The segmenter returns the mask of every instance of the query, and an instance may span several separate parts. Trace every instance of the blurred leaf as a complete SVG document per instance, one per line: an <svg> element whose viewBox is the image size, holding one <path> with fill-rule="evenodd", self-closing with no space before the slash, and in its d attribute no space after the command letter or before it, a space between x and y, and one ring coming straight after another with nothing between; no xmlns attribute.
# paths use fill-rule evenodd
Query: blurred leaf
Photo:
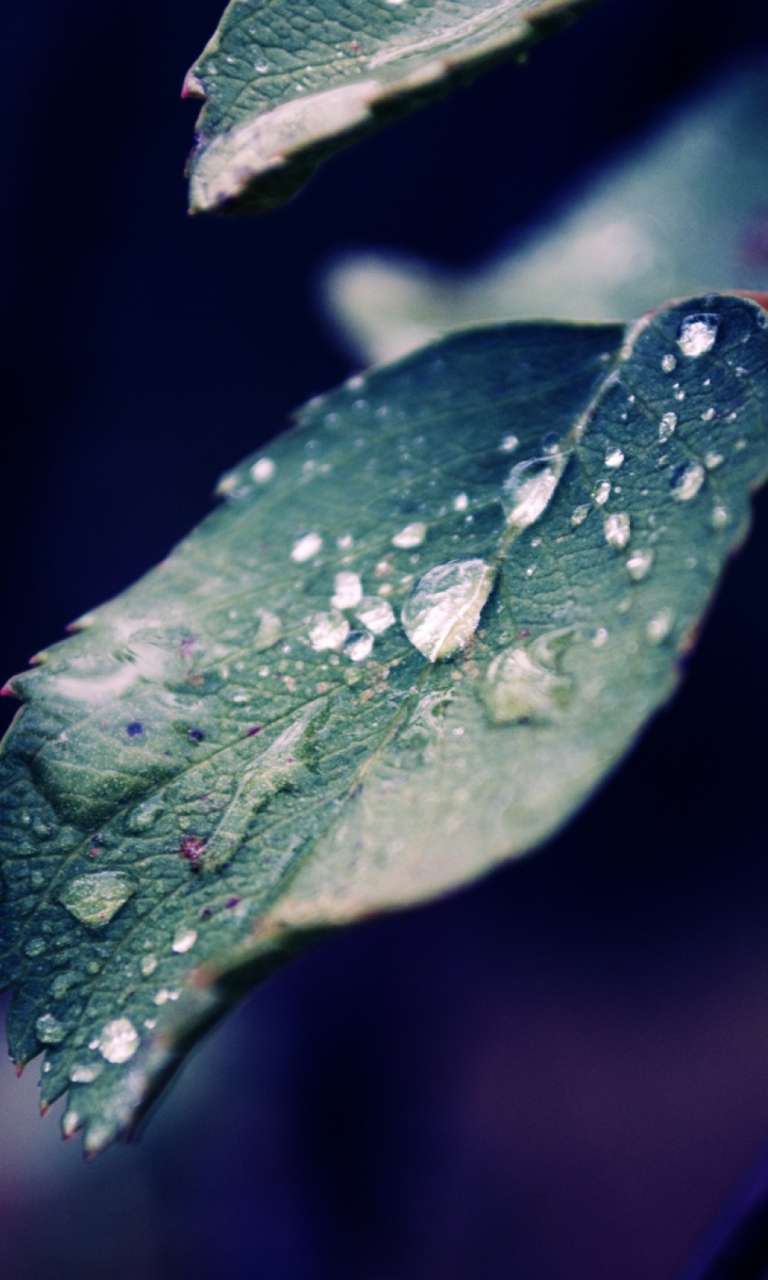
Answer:
<svg viewBox="0 0 768 1280"><path fill-rule="evenodd" d="M336 0L318 7L299 0L230 0L217 31L185 80L185 94L207 100L198 123L198 140L189 164L191 211L257 213L282 203L300 188L320 161L353 141L441 95L506 58L523 55L532 44L596 4L598 0L422 0Z"/></svg>
<svg viewBox="0 0 768 1280"><path fill-rule="evenodd" d="M423 262L375 252L343 258L328 272L326 287L327 308L346 346L365 364L394 359L446 333L469 325L544 315L566 319L625 320L655 305L660 297L682 297L717 289L768 288L768 78L763 65L731 75L719 88L685 108L644 146L596 180L543 230L467 273L449 273Z"/></svg>
<svg viewBox="0 0 768 1280"><path fill-rule="evenodd" d="M676 686L679 656L688 649L729 553L746 535L751 491L768 470L768 330L765 312L750 299L711 297L662 309L632 326L531 323L469 331L349 384L304 409L298 427L224 477L219 489L228 501L138 585L75 624L79 633L44 653L10 687L24 702L1 753L2 982L16 988L8 1031L13 1057L22 1064L45 1048L42 1090L46 1104L70 1089L64 1132L86 1127L86 1149L95 1151L132 1126L195 1038L253 982L322 930L440 893L543 841L586 798Z"/></svg>

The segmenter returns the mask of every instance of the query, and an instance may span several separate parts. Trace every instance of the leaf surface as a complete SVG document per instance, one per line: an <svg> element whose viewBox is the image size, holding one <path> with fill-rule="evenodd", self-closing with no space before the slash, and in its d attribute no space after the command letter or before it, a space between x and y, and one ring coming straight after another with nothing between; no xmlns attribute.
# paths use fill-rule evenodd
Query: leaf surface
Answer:
<svg viewBox="0 0 768 1280"><path fill-rule="evenodd" d="M582 803L676 686L680 666L730 552L746 535L751 491L768 470L768 333L766 312L751 299L710 297L664 308L632 326L525 323L468 331L350 383L304 408L297 427L222 479L223 505L136 586L77 623L78 633L39 656L38 665L10 683L24 702L0 752L1 979L16 989L8 1022L12 1056L22 1064L44 1049L43 1102L70 1090L64 1132L85 1128L90 1152L130 1129L191 1044L250 985L318 932L441 893L542 842Z"/></svg>
<svg viewBox="0 0 768 1280"><path fill-rule="evenodd" d="M196 144L189 165L191 211L260 212L286 201L304 183L318 163L336 150L438 96L503 59L522 55L533 43L595 4L597 0L402 0L325 0L307 5L303 0L231 0L211 41L185 79L184 95L205 98Z"/></svg>

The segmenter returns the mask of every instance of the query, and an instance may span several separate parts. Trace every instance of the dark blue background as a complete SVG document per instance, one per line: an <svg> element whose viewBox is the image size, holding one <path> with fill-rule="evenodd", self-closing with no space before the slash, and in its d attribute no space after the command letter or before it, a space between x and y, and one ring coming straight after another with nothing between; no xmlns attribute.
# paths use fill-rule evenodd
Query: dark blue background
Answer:
<svg viewBox="0 0 768 1280"><path fill-rule="evenodd" d="M768 503L762 502L753 542L732 569L682 693L599 797L542 853L438 905L367 925L329 943L274 979L209 1047L135 1150L114 1152L85 1170L72 1150L54 1166L45 1146L16 1174L8 1136L38 1127L27 1089L20 1121L9 1088L0 1103L0 1272L11 1279L214 1280L653 1280L675 1276L768 1135L768 608ZM258 221L187 219L182 169L196 109L177 100L182 77L218 20L218 0L39 0L2 15L3 128L0 291L3 446L0 672L11 675L80 613L129 584L207 511L216 474L280 429L292 408L350 372L323 327L316 298L317 269L333 252L377 243L465 265L541 215L576 180L639 133L655 113L741 49L768 48L765 1L615 0L536 51L525 68L508 67L333 160L289 208Z"/></svg>

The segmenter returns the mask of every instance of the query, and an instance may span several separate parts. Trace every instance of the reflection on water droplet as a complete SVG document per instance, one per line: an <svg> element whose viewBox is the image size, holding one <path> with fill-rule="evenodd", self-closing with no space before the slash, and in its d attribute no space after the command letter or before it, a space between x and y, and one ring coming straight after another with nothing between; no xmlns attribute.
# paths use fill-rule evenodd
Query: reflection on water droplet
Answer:
<svg viewBox="0 0 768 1280"><path fill-rule="evenodd" d="M359 576L353 572L342 571L336 574L334 581L334 594L331 599L331 604L337 609L341 610L353 607L359 603L362 598L362 586Z"/></svg>
<svg viewBox="0 0 768 1280"><path fill-rule="evenodd" d="M99 1075L103 1071L103 1066L99 1062L92 1065L76 1065L72 1067L69 1073L70 1082L85 1084L92 1083Z"/></svg>
<svg viewBox="0 0 768 1280"><path fill-rule="evenodd" d="M669 634L671 629L673 618L672 611L668 609L664 609L649 620L646 626L646 633L649 639L654 643L661 643Z"/></svg>
<svg viewBox="0 0 768 1280"><path fill-rule="evenodd" d="M597 505L603 506L607 501L611 492L611 484L606 479L598 483L593 493L593 498Z"/></svg>
<svg viewBox="0 0 768 1280"><path fill-rule="evenodd" d="M672 436L677 426L677 414L671 411L664 414L659 424L658 435L659 439L662 443L666 443Z"/></svg>
<svg viewBox="0 0 768 1280"><path fill-rule="evenodd" d="M296 539L291 552L291 558L298 563L302 563L313 557L320 551L323 541L321 536L315 532L310 532Z"/></svg>
<svg viewBox="0 0 768 1280"><path fill-rule="evenodd" d="M406 526L398 533L392 537L391 541L393 546L403 549L410 549L421 545L426 537L427 527L424 523L416 522Z"/></svg>
<svg viewBox="0 0 768 1280"><path fill-rule="evenodd" d="M646 577L653 564L654 554L652 550L637 550L626 560L626 567L630 575L634 580L639 581Z"/></svg>
<svg viewBox="0 0 768 1280"><path fill-rule="evenodd" d="M592 638L591 643L594 648L601 648L606 644L609 638L609 633L607 629L603 627L596 628L596 630Z"/></svg>
<svg viewBox="0 0 768 1280"><path fill-rule="evenodd" d="M714 419L716 411L715 411L714 407L710 407L702 413L701 415L701 421L706 422L712 421Z"/></svg>
<svg viewBox="0 0 768 1280"><path fill-rule="evenodd" d="M66 1027L51 1014L47 1013L37 1019L35 1026L36 1034L39 1041L48 1044L58 1044L63 1040L67 1033Z"/></svg>
<svg viewBox="0 0 768 1280"><path fill-rule="evenodd" d="M172 952L179 954L183 954L193 947L197 939L197 931L193 929L179 930L176 934L172 946Z"/></svg>
<svg viewBox="0 0 768 1280"><path fill-rule="evenodd" d="M606 542L611 546L619 550L623 549L629 541L631 532L631 524L629 514L622 512L612 513L605 518L604 525L604 533Z"/></svg>
<svg viewBox="0 0 768 1280"><path fill-rule="evenodd" d="M623 464L625 455L619 447L610 449L606 454L605 459L605 466L608 468L618 468Z"/></svg>
<svg viewBox="0 0 768 1280"><path fill-rule="evenodd" d="M465 493L459 493L453 500L453 508L457 511L463 511L467 509L469 502L468 495Z"/></svg>
<svg viewBox="0 0 768 1280"><path fill-rule="evenodd" d="M675 357L672 353L668 353L663 356L661 363L661 366L664 372L670 373L676 368L677 362Z"/></svg>
<svg viewBox="0 0 768 1280"><path fill-rule="evenodd" d="M78 877L69 883L60 894L59 901L81 922L93 927L105 927L135 891L136 886L130 877L122 872L104 871Z"/></svg>
<svg viewBox="0 0 768 1280"><path fill-rule="evenodd" d="M265 74L269 68L269 62L265 59L259 59L254 64L254 70L260 74Z"/></svg>
<svg viewBox="0 0 768 1280"><path fill-rule="evenodd" d="M529 646L512 646L502 651L491 663L480 686L480 695L489 717L494 724L507 724L528 721L546 722L551 720L566 708L572 697L573 685L571 680L560 675L551 668L555 658L555 649L571 636L570 629L545 635Z"/></svg>
<svg viewBox="0 0 768 1280"><path fill-rule="evenodd" d="M503 452L512 452L519 446L519 440L517 436L513 434L508 434L502 438L500 446Z"/></svg>
<svg viewBox="0 0 768 1280"><path fill-rule="evenodd" d="M584 504L575 508L571 516L571 523L573 527L577 527L582 524L589 514L591 508L590 508L589 504Z"/></svg>
<svg viewBox="0 0 768 1280"><path fill-rule="evenodd" d="M715 529L722 529L729 523L729 513L725 507L718 505L713 510L711 516L711 523Z"/></svg>
<svg viewBox="0 0 768 1280"><path fill-rule="evenodd" d="M354 631L349 634L343 646L343 651L346 657L355 662L362 662L370 655L374 642L374 636L369 631Z"/></svg>
<svg viewBox="0 0 768 1280"><path fill-rule="evenodd" d="M137 1050L139 1043L139 1036L129 1019L122 1017L110 1022L103 1027L98 1043L98 1047L105 1060L114 1064L120 1064L130 1059Z"/></svg>
<svg viewBox="0 0 768 1280"><path fill-rule="evenodd" d="M276 465L272 459L264 457L258 460L251 468L251 475L253 480L258 483L266 483L273 477L276 469Z"/></svg>
<svg viewBox="0 0 768 1280"><path fill-rule="evenodd" d="M141 972L144 977L149 977L156 970L158 963L157 957L151 954L143 957L141 961Z"/></svg>
<svg viewBox="0 0 768 1280"><path fill-rule="evenodd" d="M403 607L401 617L405 633L413 645L432 662L449 656L464 647L476 630L481 612L493 586L495 571L481 559L452 561L429 570L417 583L412 594Z"/></svg>
<svg viewBox="0 0 768 1280"><path fill-rule="evenodd" d="M508 526L521 531L534 523L543 513L551 500L567 464L567 455L554 452L547 457L537 458L520 463L513 467L503 486L502 499Z"/></svg>
<svg viewBox="0 0 768 1280"><path fill-rule="evenodd" d="M705 478L705 471L701 464L692 462L685 464L681 464L673 470L670 479L670 486L673 498L681 502L688 501L697 495L701 488Z"/></svg>
<svg viewBox="0 0 768 1280"><path fill-rule="evenodd" d="M704 461L705 467L709 470L713 470L719 467L724 461L724 456L716 451L709 451L705 456Z"/></svg>
<svg viewBox="0 0 768 1280"><path fill-rule="evenodd" d="M383 634L395 621L395 615L389 603L379 597L365 596L361 601L355 612L355 617L371 632L375 635Z"/></svg>
<svg viewBox="0 0 768 1280"><path fill-rule="evenodd" d="M313 617L309 633L310 644L317 651L329 650L340 651L349 631L349 624L342 614L335 610L328 613L319 613Z"/></svg>

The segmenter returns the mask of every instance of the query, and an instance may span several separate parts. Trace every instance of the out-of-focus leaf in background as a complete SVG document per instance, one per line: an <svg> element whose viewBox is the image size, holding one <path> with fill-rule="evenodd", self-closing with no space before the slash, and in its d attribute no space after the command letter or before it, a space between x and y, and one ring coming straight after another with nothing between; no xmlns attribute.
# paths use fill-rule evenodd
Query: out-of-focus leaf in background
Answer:
<svg viewBox="0 0 768 1280"><path fill-rule="evenodd" d="M626 319L658 304L658 299L726 288L765 288L768 283L768 65L762 64L734 73L684 106L648 140L594 179L544 226L471 270L458 272L381 251L345 256L328 269L324 286L327 310L346 348L365 364L395 358L448 331L475 324L533 316L602 320Z"/></svg>

